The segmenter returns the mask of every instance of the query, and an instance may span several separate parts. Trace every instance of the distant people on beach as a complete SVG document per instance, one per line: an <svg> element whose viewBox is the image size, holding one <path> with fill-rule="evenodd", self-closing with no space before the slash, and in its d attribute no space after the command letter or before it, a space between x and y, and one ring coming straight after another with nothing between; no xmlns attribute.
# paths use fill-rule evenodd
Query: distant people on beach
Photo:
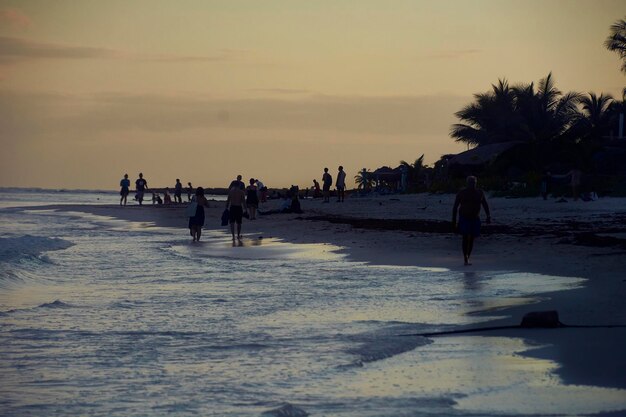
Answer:
<svg viewBox="0 0 626 417"><path fill-rule="evenodd" d="M477 178L474 176L467 176L467 187L460 191L457 195L453 206L452 225L454 230L458 233L462 235L462 248L465 265L471 265L470 258L473 248L474 239L480 235L481 222L480 219L480 210L482 206L486 214L486 222L488 225L491 221L490 211L483 191L477 188ZM457 223L457 211L458 213L458 226Z"/></svg>
<svg viewBox="0 0 626 417"><path fill-rule="evenodd" d="M194 213L193 215L189 217L189 221L188 226L192 237L194 242L200 241L202 231L205 221L205 216L204 207L209 207L209 203L205 196L203 187L199 187L196 189L194 201L190 203L191 209L190 211ZM195 205L195 211L193 209Z"/></svg>
<svg viewBox="0 0 626 417"><path fill-rule="evenodd" d="M319 183L316 179L313 179L313 198L318 198L322 196Z"/></svg>
<svg viewBox="0 0 626 417"><path fill-rule="evenodd" d="M141 206L144 198L144 193L148 190L147 181L143 178L143 174L139 172L139 177L136 181L136 194L135 198L139 203Z"/></svg>
<svg viewBox="0 0 626 417"><path fill-rule="evenodd" d="M174 202L177 203L182 203L182 189L183 187L181 181L180 183L180 179L176 179L176 182L174 192Z"/></svg>
<svg viewBox="0 0 626 417"><path fill-rule="evenodd" d="M128 174L124 174L124 178L120 181L120 186L121 188L120 193L121 197L120 202L120 206L124 205L125 207L127 203L127 197L129 194L130 186L131 184L129 179L128 178Z"/></svg>
<svg viewBox="0 0 626 417"><path fill-rule="evenodd" d="M242 221L244 210L246 210L245 192L233 180L233 184L230 188L226 203L226 209L229 209L229 222L233 241L235 241L235 224L237 229L237 239L241 239L241 235Z"/></svg>
<svg viewBox="0 0 626 417"><path fill-rule="evenodd" d="M228 188L229 188L229 190L234 186L236 186L242 190L245 190L246 187L243 181L242 180L242 175L237 175L236 180L233 180L230 184Z"/></svg>
<svg viewBox="0 0 626 417"><path fill-rule="evenodd" d="M267 187L262 183L260 179L256 179L257 192L258 198L260 203L266 203L267 201Z"/></svg>
<svg viewBox="0 0 626 417"><path fill-rule="evenodd" d="M158 204L163 204L163 201L158 193L152 192L152 203L153 205Z"/></svg>
<svg viewBox="0 0 626 417"><path fill-rule="evenodd" d="M324 173L322 177L323 191L323 203L327 203L329 202L330 192L330 188L332 185L332 177L328 172L328 168L324 168Z"/></svg>
<svg viewBox="0 0 626 417"><path fill-rule="evenodd" d="M163 198L163 204L170 204L172 203L171 196L169 193L169 189L168 186L165 190Z"/></svg>
<svg viewBox="0 0 626 417"><path fill-rule="evenodd" d="M337 202L344 202L345 196L345 180L346 174L344 170L343 171L343 166L339 166L338 168L338 172L336 180L336 186L338 197Z"/></svg>
<svg viewBox="0 0 626 417"><path fill-rule="evenodd" d="M258 207L259 204L258 193L257 194L258 189L255 183L255 179L251 177L249 181L250 185L246 189L246 204L250 220L255 220Z"/></svg>
<svg viewBox="0 0 626 417"><path fill-rule="evenodd" d="M188 182L187 192L188 198L188 202L191 202L192 200L193 190L192 183L190 182Z"/></svg>
<svg viewBox="0 0 626 417"><path fill-rule="evenodd" d="M293 213L302 213L301 207L299 199L299 187L295 185L292 185L289 190L288 195L289 196L291 200L290 211Z"/></svg>
<svg viewBox="0 0 626 417"><path fill-rule="evenodd" d="M283 197L283 200L279 209L272 210L260 212L261 214L266 215L276 214L299 213L297 214L303 213L300 203L299 198L299 187L294 185L293 184Z"/></svg>

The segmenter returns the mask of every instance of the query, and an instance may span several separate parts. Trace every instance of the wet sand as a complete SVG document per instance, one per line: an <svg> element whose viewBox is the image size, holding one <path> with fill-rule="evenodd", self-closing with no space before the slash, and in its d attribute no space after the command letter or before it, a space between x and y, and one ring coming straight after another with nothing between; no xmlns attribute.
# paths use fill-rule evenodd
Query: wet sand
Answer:
<svg viewBox="0 0 626 417"><path fill-rule="evenodd" d="M626 198L604 198L594 202L573 201L558 204L555 200L489 198L494 223L483 228L484 234L476 241L471 266L463 266L459 236L450 233L452 195L409 195L365 198L350 197L343 203L324 204L319 200L302 200L303 214L286 214L260 215L257 221L244 221L243 232L249 244L259 239L276 238L286 242L330 244L340 246L349 259L385 265L411 265L463 271L474 279L480 279L482 273L497 271L520 271L587 279L584 288L545 294L534 304L499 309L497 315L503 317L485 325L517 325L525 313L532 311L557 310L563 323L570 325L626 325ZM522 353L527 356L553 360L561 365L555 372L567 384L626 388L626 359L621 355L626 349L626 327L606 328L520 329L486 332L481 335L497 337L524 337L541 348ZM76 205L46 207L55 210L81 212L167 227L181 228L181 234L188 235L184 206L104 206ZM213 202L207 211L205 228L228 232L228 228L219 226L224 202ZM280 201L272 201L261 207L261 212L278 208ZM493 316L493 311L475 312Z"/></svg>

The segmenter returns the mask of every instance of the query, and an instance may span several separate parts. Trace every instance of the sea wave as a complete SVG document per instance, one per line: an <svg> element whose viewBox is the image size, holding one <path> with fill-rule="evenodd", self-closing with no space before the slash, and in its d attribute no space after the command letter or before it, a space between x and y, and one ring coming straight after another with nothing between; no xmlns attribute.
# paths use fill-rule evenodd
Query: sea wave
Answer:
<svg viewBox="0 0 626 417"><path fill-rule="evenodd" d="M40 256L45 252L66 249L74 245L70 242L59 238L52 238L28 235L16 237L6 237L0 238L0 262L9 262L25 258L38 258L48 263L48 259Z"/></svg>

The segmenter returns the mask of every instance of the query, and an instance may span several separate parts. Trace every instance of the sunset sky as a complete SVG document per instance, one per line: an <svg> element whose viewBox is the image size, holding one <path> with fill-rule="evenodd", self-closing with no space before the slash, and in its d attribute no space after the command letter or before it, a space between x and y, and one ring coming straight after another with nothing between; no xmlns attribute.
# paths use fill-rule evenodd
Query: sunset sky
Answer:
<svg viewBox="0 0 626 417"><path fill-rule="evenodd" d="M334 175L339 164L344 166L350 179L363 167L397 166L401 159L413 161L423 153L428 164L445 154L465 150L448 136L455 112L502 77L513 83L537 81L552 71L559 89L612 94L619 99L626 80L618 56L602 47L611 24L626 14L624 0L505 1L385 0L246 1L170 0L0 1L0 186L115 189L126 171L133 181L141 170L152 186L173 186L175 178L205 186L224 187L237 174L261 179L268 186L310 185L326 165Z"/></svg>

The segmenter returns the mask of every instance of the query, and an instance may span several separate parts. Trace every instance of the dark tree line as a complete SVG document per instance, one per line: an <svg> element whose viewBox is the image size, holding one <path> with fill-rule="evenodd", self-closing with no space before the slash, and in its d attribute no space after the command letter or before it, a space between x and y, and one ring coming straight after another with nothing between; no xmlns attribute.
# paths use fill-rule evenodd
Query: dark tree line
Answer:
<svg viewBox="0 0 626 417"><path fill-rule="evenodd" d="M554 78L551 72L537 83L511 85L506 79L501 79L486 92L474 94L474 101L455 113L460 122L451 127L450 134L456 141L466 143L470 148L501 143L515 143L518 155L516 162L519 168L528 171L540 171L556 163L591 170L597 169L597 155L613 143L619 132L620 116L626 114L626 88L620 100L606 94L571 92L562 92L556 86ZM605 43L607 49L617 52L623 61L622 71L626 72L626 20L618 20L611 28L611 32Z"/></svg>

